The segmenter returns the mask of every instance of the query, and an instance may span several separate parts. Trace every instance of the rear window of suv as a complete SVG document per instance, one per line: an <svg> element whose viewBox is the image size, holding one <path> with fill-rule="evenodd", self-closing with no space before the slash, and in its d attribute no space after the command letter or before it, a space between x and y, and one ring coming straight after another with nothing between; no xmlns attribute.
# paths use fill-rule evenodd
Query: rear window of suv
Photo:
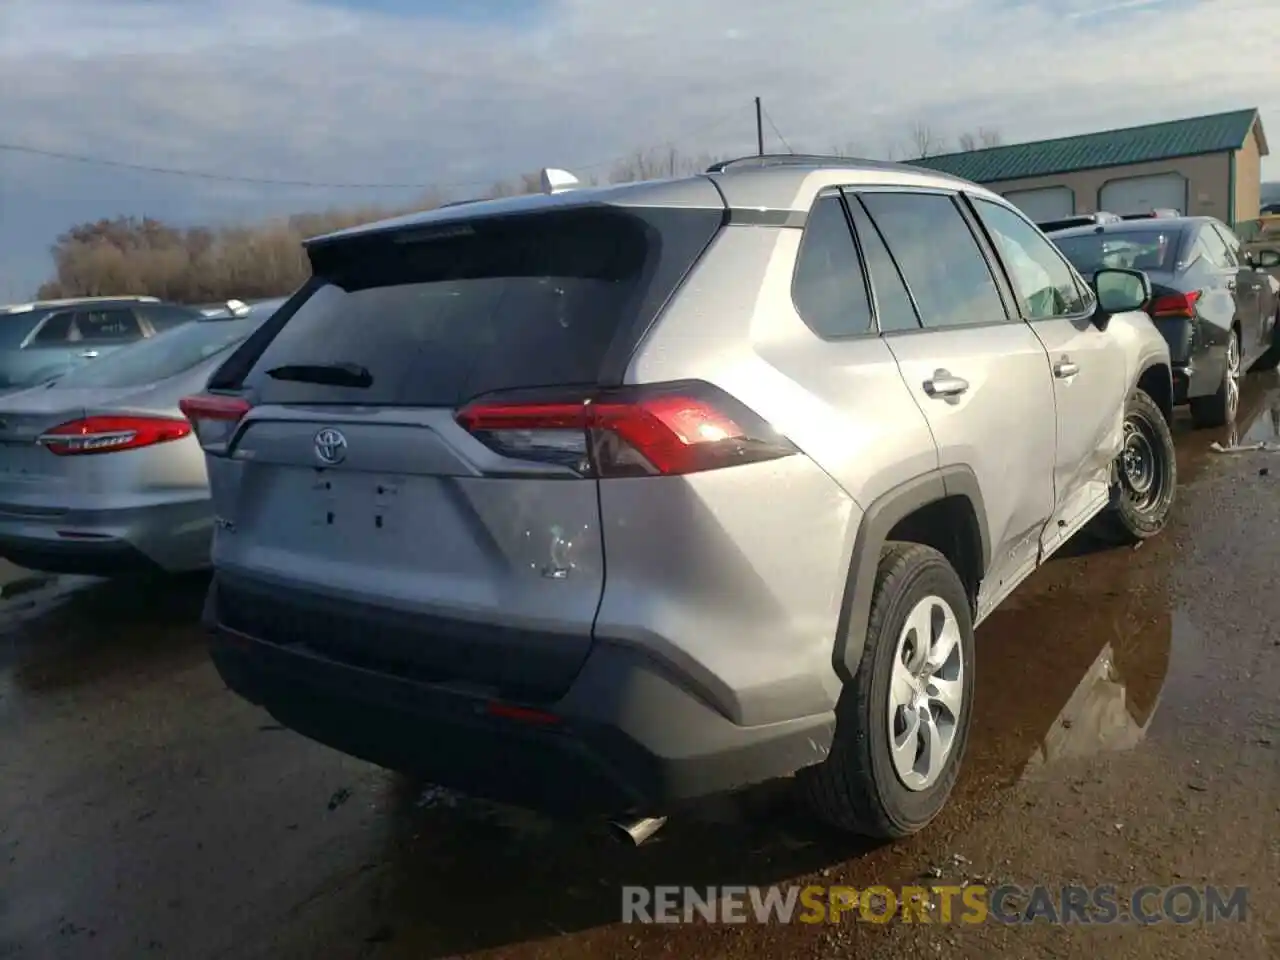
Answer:
<svg viewBox="0 0 1280 960"><path fill-rule="evenodd" d="M262 403L335 403L452 407L482 393L510 389L597 383L606 356L621 327L642 328L652 318L719 229L722 210L587 208L429 225L399 233L331 241L313 249L314 289L257 357L244 381ZM368 373L367 386L324 384L271 377L272 370L334 366L359 367Z"/></svg>

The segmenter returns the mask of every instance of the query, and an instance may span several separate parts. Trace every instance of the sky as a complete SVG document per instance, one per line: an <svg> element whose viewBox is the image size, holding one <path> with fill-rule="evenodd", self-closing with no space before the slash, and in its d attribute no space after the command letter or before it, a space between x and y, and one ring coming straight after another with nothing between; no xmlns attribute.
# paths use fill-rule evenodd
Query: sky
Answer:
<svg viewBox="0 0 1280 960"><path fill-rule="evenodd" d="M408 203L434 189L453 199L481 194L495 181L549 165L600 176L637 150L675 149L684 154L741 155L755 152L754 96L764 100L770 149L825 152L838 148L883 157L919 123L948 138L982 127L998 130L1008 143L1256 106L1280 143L1280 85L1275 84L1275 0L697 0L49 0L0 0L0 302L27 297L53 270L47 251L59 233L75 223L120 214L153 216L181 224L246 222L291 212ZM188 176L40 156L15 147L206 175ZM1280 179L1280 159L1264 161L1264 178Z"/></svg>

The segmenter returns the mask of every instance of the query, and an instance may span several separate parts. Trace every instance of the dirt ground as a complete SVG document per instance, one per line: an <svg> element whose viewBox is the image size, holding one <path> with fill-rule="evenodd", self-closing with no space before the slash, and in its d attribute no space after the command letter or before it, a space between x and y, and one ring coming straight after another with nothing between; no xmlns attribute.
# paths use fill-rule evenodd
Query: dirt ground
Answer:
<svg viewBox="0 0 1280 960"><path fill-rule="evenodd" d="M1246 386L1240 438L1179 428L1181 498L1171 530L1137 550L1072 548L1035 575L979 630L975 728L957 794L938 822L908 842L876 848L814 828L779 783L673 821L645 848L623 849L593 826L572 828L440 795L299 738L225 691L208 663L195 622L204 586L199 580L137 585L59 585L0 601L0 958L433 958L480 955L515 960L589 958L1083 957L1272 958L1280 956L1280 616L1280 454L1214 455L1211 440L1280 438L1280 387L1269 379ZM1140 926L874 923L644 926L620 923L622 885L891 885L922 883L997 883L1248 886L1245 923Z"/></svg>

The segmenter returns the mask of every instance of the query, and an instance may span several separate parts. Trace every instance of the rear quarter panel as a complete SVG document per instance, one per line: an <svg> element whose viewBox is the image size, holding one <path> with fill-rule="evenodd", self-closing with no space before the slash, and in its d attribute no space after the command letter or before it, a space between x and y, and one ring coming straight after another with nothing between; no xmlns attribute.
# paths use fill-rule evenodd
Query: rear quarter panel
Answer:
<svg viewBox="0 0 1280 960"><path fill-rule="evenodd" d="M630 642L680 666L730 719L743 724L767 723L831 710L841 685L833 664L836 629L863 506L902 482L939 466L932 436L886 345L876 335L829 343L816 337L799 317L791 300L792 273L801 235L797 229L729 226L722 233L634 356L626 380L639 383L695 378L711 382L741 400L795 442L804 455L681 478L600 482L607 578L596 626L597 642Z"/></svg>

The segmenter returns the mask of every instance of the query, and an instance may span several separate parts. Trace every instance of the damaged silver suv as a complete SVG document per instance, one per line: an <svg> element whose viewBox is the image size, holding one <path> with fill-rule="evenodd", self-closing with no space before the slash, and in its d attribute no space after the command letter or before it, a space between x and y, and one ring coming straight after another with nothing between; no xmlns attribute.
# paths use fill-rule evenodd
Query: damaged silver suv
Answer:
<svg viewBox="0 0 1280 960"><path fill-rule="evenodd" d="M291 728L345 752L470 794L559 814L657 818L680 801L793 774L821 817L855 832L889 838L917 832L941 810L955 781L969 731L974 689L974 625L1087 523L1128 539L1152 537L1165 525L1175 494L1169 348L1142 310L1151 288L1143 273L1103 269L1089 286L1031 223L999 196L968 182L898 164L767 157L720 164L701 176L581 190L561 171L547 172L545 194L460 205L325 236L307 244L314 277L220 368L206 392L183 402L206 453L217 520L207 618L215 664L229 686Z"/></svg>

